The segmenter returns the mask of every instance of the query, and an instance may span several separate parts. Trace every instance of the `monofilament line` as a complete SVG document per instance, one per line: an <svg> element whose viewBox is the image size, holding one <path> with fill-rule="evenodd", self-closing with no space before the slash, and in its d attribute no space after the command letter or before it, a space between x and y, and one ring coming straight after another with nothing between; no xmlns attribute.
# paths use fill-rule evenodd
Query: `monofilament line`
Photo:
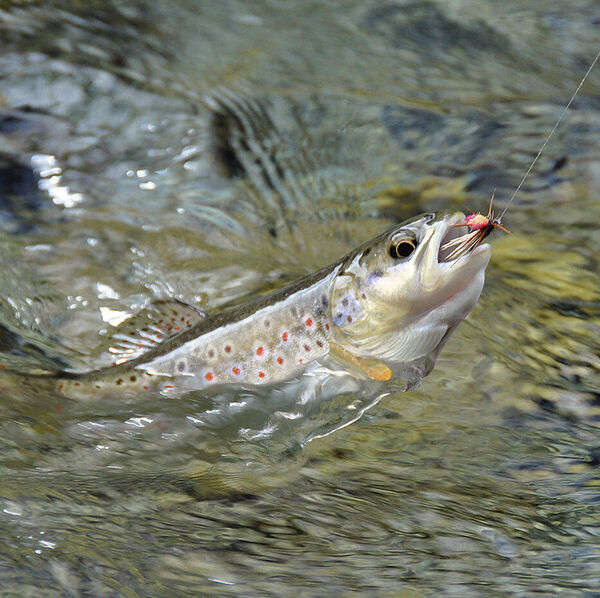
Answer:
<svg viewBox="0 0 600 598"><path fill-rule="evenodd" d="M600 49L572 95L570 99L563 109L558 119L530 165L508 202L504 209L500 215L499 219L501 219L514 199L542 153L557 128L571 105L576 96L600 57Z"/></svg>

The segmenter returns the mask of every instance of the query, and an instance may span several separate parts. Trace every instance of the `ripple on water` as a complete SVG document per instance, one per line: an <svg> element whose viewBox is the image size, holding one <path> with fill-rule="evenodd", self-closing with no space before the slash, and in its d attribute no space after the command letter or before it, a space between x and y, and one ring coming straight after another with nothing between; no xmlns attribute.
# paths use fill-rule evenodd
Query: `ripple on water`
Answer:
<svg viewBox="0 0 600 598"><path fill-rule="evenodd" d="M0 17L0 141L0 292L1 350L10 352L10 364L23 371L65 359L80 368L89 365L115 319L143 309L151 299L174 297L215 311L277 288L333 260L390 224L423 210L484 207L494 187L500 207L525 171L593 55L598 6L547 5L542 13L530 3L479 3L323 4L207 3L201 10L181 2L74 6L7 3ZM388 396L362 414L368 402L347 393L325 404L284 402L280 395L238 392L77 403L25 385L21 394L0 390L0 585L14 595L108 595L323 595L417 596L594 595L600 592L598 461L599 328L598 297L598 104L593 73L504 220L514 234L493 237L494 255L481 303L452 339L422 389ZM268 173L256 156L257 146L284 166ZM244 96L244 118L230 105ZM43 351L17 343L22 336Z"/></svg>

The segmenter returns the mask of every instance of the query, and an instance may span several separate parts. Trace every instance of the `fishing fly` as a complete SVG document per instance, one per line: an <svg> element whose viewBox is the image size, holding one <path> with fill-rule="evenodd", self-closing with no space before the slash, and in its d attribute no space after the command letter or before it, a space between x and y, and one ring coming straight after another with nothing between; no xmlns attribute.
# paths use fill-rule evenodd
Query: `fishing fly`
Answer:
<svg viewBox="0 0 600 598"><path fill-rule="evenodd" d="M497 228L510 235L510 231L501 224L501 217L495 217L493 210L493 206L495 190L491 197L487 215L485 216L479 213L473 213L466 216L463 222L453 225L453 227L462 227L466 226L470 228L470 232L451 241L442 246L442 250L446 250L455 247L455 249L448 255L447 259L452 260L457 258L476 249L493 230Z"/></svg>
<svg viewBox="0 0 600 598"><path fill-rule="evenodd" d="M479 213L473 213L466 216L463 222L453 226L467 226L471 231L443 245L441 249L445 250L454 248L447 258L449 260L454 260L476 249L495 228L510 234L510 231L501 224L503 217L516 196L555 132L572 103L600 57L600 49L567 103L564 107L559 117L534 158L500 215L496 217L493 212L494 192L491 197L487 215Z"/></svg>

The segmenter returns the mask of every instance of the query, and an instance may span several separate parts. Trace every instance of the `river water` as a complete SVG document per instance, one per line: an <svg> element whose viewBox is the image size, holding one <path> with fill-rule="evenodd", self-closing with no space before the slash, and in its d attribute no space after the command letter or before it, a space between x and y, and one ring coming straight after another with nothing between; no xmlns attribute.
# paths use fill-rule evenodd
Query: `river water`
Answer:
<svg viewBox="0 0 600 598"><path fill-rule="evenodd" d="M445 208L484 211L495 188L498 207L504 206L598 50L599 4L593 1L543 2L476 0L367 2L258 1L16 2L0 2L0 320L4 363L28 372L57 357L80 369L94 363L111 323L156 299L175 297L211 312L279 287L335 259L388 226L420 212ZM387 395L367 410L343 396L291 420L256 409L236 410L240 397L193 394L178 400L122 398L80 404L39 393L0 392L0 582L2 596L456 596L600 596L600 356L600 234L600 71L591 74L503 221L513 234L493 236L494 252L481 302L451 340L433 372L416 391ZM267 173L256 154L256 143L282 168Z"/></svg>

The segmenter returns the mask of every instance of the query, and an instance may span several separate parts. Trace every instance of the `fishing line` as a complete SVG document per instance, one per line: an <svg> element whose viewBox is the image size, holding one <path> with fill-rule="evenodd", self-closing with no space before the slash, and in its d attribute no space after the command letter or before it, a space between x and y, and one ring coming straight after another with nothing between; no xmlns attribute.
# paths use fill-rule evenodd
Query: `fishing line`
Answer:
<svg viewBox="0 0 600 598"><path fill-rule="evenodd" d="M504 209L501 213L498 219L500 221L503 216L521 188L537 161L565 115L579 91L591 72L600 57L600 49L598 52L568 102L563 109L560 115L540 149L512 195Z"/></svg>

